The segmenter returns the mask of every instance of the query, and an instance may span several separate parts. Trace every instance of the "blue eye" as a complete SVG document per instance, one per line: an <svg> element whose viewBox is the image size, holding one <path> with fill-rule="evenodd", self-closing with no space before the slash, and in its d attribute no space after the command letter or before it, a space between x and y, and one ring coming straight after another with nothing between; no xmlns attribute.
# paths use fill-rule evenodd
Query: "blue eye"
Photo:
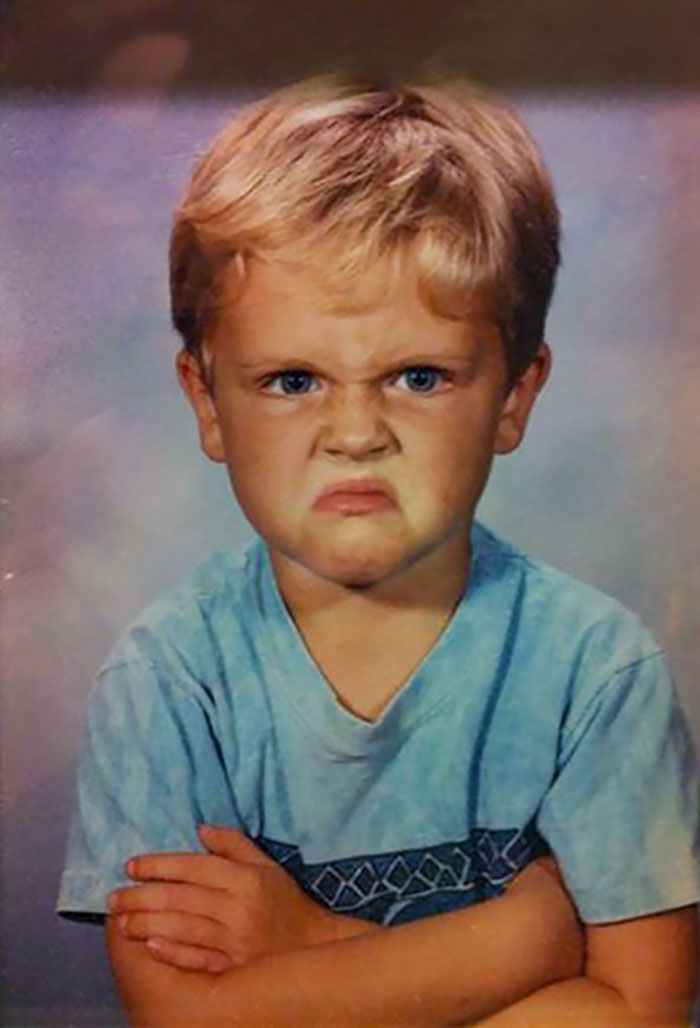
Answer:
<svg viewBox="0 0 700 1028"><path fill-rule="evenodd" d="M446 374L439 369L428 366L416 366L418 367L409 368L400 373L396 380L397 384L402 379L404 379L408 390L412 392L421 393L432 393L438 385L446 381Z"/></svg>
<svg viewBox="0 0 700 1028"><path fill-rule="evenodd" d="M267 388L271 391L278 394L281 393L289 396L302 395L310 391L314 382L314 376L309 372L299 369L288 369L272 377L265 383ZM270 388L276 386L277 384L279 388Z"/></svg>

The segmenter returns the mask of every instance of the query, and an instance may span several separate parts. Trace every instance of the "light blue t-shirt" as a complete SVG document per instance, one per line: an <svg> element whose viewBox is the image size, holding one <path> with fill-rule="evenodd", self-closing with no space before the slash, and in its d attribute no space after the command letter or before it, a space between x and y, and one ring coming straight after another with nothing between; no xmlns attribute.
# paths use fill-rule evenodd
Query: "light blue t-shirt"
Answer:
<svg viewBox="0 0 700 1028"><path fill-rule="evenodd" d="M213 555L176 593L150 607L119 641L100 673L91 701L78 785L78 800L57 907L62 913L103 914L108 891L127 883L122 868L128 857L143 852L201 849L195 829L201 822L241 828L293 875L312 897L337 911L389 924L434 914L497 894L538 852L553 850L584 922L626 919L693 903L700 897L699 793L692 748L663 655L637 618L614 600L525 555L476 524L468 587L439 641L373 724L342 707L312 658L280 595L263 542Z"/></svg>

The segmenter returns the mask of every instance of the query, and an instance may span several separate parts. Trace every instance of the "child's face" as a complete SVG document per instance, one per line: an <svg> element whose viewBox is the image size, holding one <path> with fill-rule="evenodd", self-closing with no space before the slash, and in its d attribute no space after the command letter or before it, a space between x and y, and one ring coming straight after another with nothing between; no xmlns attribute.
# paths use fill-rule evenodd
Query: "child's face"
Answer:
<svg viewBox="0 0 700 1028"><path fill-rule="evenodd" d="M177 361L180 377L197 413L203 449L212 460L225 462L241 508L275 554L302 565L316 575L344 584L377 583L464 539L495 453L512 451L521 439L531 405L546 376L549 358L546 346L523 378L507 393L505 356L496 330L477 309L470 320L450 320L433 313L420 298L415 274L407 273L372 308L341 310L304 269L252 261L243 293L224 309L209 342L214 380L214 397L203 388L196 360L182 353ZM374 491L360 496L342 492L342 486L364 482Z"/></svg>

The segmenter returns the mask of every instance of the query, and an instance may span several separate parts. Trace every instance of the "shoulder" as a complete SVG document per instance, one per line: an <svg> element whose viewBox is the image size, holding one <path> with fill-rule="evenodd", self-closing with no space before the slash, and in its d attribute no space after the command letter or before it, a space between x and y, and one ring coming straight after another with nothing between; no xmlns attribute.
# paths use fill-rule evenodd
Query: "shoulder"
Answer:
<svg viewBox="0 0 700 1028"><path fill-rule="evenodd" d="M201 683L221 676L224 650L231 660L245 647L244 623L257 594L256 586L263 558L264 544L257 538L243 544L217 551L200 564L182 582L163 597L148 605L122 632L99 671L99 680L108 679L125 670L137 679L140 672L146 677L150 674L182 685L188 681Z"/></svg>
<svg viewBox="0 0 700 1028"><path fill-rule="evenodd" d="M583 643L595 640L613 643L620 652L629 646L629 657L634 659L660 652L660 648L638 616L617 599L522 551L478 522L473 533L475 558L483 577L510 578L516 580L519 604L518 615L526 619L527 627L537 628L541 637L553 638L559 634Z"/></svg>
<svg viewBox="0 0 700 1028"><path fill-rule="evenodd" d="M552 682L552 687L562 691L573 716L599 692L628 677L624 673L647 662L664 684L668 676L663 651L654 637L638 616L618 600L554 567L528 555L480 524L475 526L474 549L478 572L484 581L509 582L512 601L511 621L513 645L518 666L541 682Z"/></svg>

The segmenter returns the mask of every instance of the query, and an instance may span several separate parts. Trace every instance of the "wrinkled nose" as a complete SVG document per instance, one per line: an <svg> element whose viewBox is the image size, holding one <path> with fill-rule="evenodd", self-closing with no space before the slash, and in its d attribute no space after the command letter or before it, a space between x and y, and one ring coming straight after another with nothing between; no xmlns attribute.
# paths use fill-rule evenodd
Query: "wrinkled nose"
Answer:
<svg viewBox="0 0 700 1028"><path fill-rule="evenodd" d="M321 445L326 454L338 459L361 460L381 456L394 450L396 442L383 416L382 399L360 388L355 389L347 388L330 397L324 406Z"/></svg>

